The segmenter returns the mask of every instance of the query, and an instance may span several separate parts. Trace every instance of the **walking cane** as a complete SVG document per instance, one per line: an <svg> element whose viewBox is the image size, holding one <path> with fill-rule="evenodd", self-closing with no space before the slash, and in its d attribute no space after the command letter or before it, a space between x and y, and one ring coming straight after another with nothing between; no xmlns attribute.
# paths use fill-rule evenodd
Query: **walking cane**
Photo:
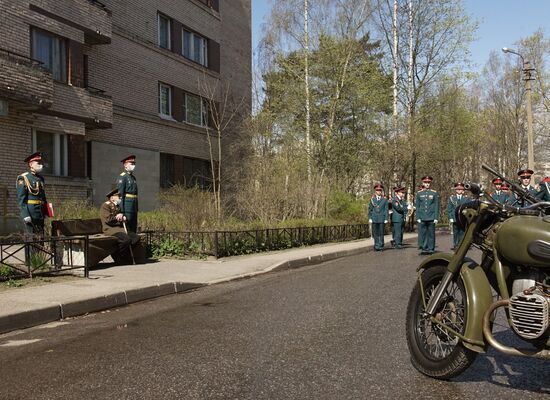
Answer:
<svg viewBox="0 0 550 400"><path fill-rule="evenodd" d="M132 260L133 265L137 265L136 264L133 252L132 246L132 242L130 241L129 249ZM128 231L127 229L126 224L123 220L123 226L126 234L128 235Z"/></svg>

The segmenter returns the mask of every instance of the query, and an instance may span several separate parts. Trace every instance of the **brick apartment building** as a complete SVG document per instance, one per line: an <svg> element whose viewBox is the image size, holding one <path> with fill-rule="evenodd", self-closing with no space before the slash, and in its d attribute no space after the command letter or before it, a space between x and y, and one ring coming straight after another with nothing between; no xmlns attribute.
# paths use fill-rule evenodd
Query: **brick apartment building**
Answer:
<svg viewBox="0 0 550 400"><path fill-rule="evenodd" d="M251 100L251 11L250 0L62 0L0 0L0 214L16 214L17 210L15 195L15 177L27 168L22 159L32 151L41 150L48 160L45 170L47 195L56 202L68 198L88 199L99 205L121 170L120 158L129 154L137 155L136 175L140 188L140 210L154 209L160 189L178 183L209 185L209 160L206 127L211 125L210 102L201 96L205 87L214 88L219 83L230 82L231 96L249 109Z"/></svg>

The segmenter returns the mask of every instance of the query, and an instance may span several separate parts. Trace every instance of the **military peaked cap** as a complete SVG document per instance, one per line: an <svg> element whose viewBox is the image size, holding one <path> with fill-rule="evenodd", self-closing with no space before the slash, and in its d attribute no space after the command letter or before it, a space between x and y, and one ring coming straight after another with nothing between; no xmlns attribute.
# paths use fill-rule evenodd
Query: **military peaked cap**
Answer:
<svg viewBox="0 0 550 400"><path fill-rule="evenodd" d="M42 153L40 152L36 152L26 157L24 160L27 163L29 163L33 161L41 161L42 159Z"/></svg>
<svg viewBox="0 0 550 400"><path fill-rule="evenodd" d="M430 176L424 176L423 178L422 176L422 181L425 182L432 182L433 180L434 179Z"/></svg>
<svg viewBox="0 0 550 400"><path fill-rule="evenodd" d="M116 195L120 195L120 194L117 188L114 189L110 191L106 194L106 197L109 198L112 196Z"/></svg>
<svg viewBox="0 0 550 400"><path fill-rule="evenodd" d="M135 161L136 157L135 155L130 155L121 160L122 163L133 161Z"/></svg>
<svg viewBox="0 0 550 400"><path fill-rule="evenodd" d="M534 171L530 169L523 169L519 171L518 172L518 176L521 177L531 177L529 176L533 175Z"/></svg>

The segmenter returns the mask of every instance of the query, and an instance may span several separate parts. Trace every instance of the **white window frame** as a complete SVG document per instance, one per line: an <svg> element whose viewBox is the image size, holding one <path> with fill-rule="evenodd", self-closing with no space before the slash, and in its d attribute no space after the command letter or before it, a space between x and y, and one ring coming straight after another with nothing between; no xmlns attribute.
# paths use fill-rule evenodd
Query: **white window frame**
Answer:
<svg viewBox="0 0 550 400"><path fill-rule="evenodd" d="M159 107L158 111L160 116L166 118L172 118L172 88L170 85L164 84L159 82L158 87L158 103ZM168 90L168 114L164 113L162 107L163 109L161 102L161 96L162 88L167 88Z"/></svg>
<svg viewBox="0 0 550 400"><path fill-rule="evenodd" d="M68 60L69 56L68 51L67 41L63 38L41 29L32 27L31 32L31 56L35 59L39 59L37 53L39 50L37 46L38 44L38 36L47 37L51 42L51 46L47 49L53 62L53 65L48 65L42 64L42 66L51 72L54 80L65 83L67 83L69 74L68 69Z"/></svg>
<svg viewBox="0 0 550 400"><path fill-rule="evenodd" d="M158 39L158 43L159 47L169 50L171 50L171 26L172 22L170 18L166 16L159 12L158 14L157 12L157 23ZM163 47L161 43L161 19L163 19L167 21L167 47Z"/></svg>
<svg viewBox="0 0 550 400"><path fill-rule="evenodd" d="M184 98L185 114L184 118L186 123L196 126L207 127L209 119L208 116L208 105L205 99L200 96L189 93L184 93ZM192 96L199 99L200 103L200 116L201 122L198 124L189 121L188 115L189 111L188 102L188 96Z"/></svg>
<svg viewBox="0 0 550 400"><path fill-rule="evenodd" d="M51 132L46 130L36 129L32 129L32 146L33 152L39 151L43 150L37 148L37 134L41 134L41 133L54 135L54 149L53 160L45 160L49 163L53 163L52 174L55 176L68 176L68 135L63 133ZM61 157L61 153L63 153L63 157ZM63 163L60 161L63 160Z"/></svg>
<svg viewBox="0 0 550 400"><path fill-rule="evenodd" d="M208 39L204 37L186 29L182 29L181 37L182 43L181 53L184 57L201 65L208 68ZM200 38L202 41L202 50L199 57L199 61L194 58L195 53L194 49L195 45L195 38ZM190 46L189 53L190 57L185 56L185 45L186 47L185 35L187 32L190 36Z"/></svg>

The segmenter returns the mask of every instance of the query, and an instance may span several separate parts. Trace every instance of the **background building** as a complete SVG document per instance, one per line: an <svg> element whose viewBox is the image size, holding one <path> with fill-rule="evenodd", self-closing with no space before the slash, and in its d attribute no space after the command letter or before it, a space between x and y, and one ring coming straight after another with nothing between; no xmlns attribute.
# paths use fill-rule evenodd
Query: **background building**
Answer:
<svg viewBox="0 0 550 400"><path fill-rule="evenodd" d="M0 204L2 213L16 213L15 177L25 169L23 158L33 150L44 151L47 161L46 176L48 196L58 202L68 198L90 199L97 205L104 200L104 193L111 189L121 168L120 159L129 154L137 155L136 175L140 188L140 209L145 210L155 207L160 188L176 183L210 185L210 155L205 131L212 123L211 104L220 100L224 83L230 82L231 98L250 110L251 94L251 19L250 0L225 1L211 0L101 0L0 0ZM215 89L213 98L205 98L206 88Z"/></svg>

